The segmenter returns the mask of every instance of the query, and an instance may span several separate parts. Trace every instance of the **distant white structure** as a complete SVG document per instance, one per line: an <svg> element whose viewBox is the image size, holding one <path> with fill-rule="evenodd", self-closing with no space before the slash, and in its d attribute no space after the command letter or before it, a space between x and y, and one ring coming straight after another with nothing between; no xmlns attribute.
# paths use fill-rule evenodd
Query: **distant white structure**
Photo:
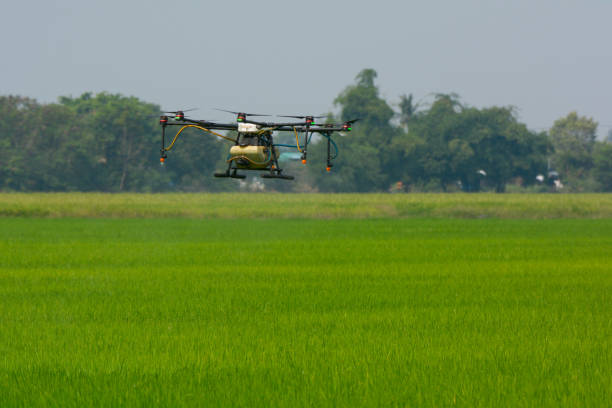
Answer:
<svg viewBox="0 0 612 408"><path fill-rule="evenodd" d="M265 191L265 185L263 181L258 177L254 177L250 182L243 180L239 180L239 188L242 190L246 190L254 192L261 191Z"/></svg>

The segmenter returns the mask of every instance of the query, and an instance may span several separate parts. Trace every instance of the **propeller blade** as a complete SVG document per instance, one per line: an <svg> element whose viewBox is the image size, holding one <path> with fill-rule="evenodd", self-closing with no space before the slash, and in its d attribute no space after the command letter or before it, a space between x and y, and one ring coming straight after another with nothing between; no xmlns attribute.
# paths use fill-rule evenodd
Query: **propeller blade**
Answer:
<svg viewBox="0 0 612 408"><path fill-rule="evenodd" d="M223 109L215 108L213 109L220 111L234 114L238 115L239 114L243 114L246 116L260 116L258 117L267 116L271 116L273 115L263 114L256 114L241 112L227 110Z"/></svg>
<svg viewBox="0 0 612 408"><path fill-rule="evenodd" d="M217 108L212 108L215 110L229 113L238 114L240 113L238 112L233 111Z"/></svg>
<svg viewBox="0 0 612 408"><path fill-rule="evenodd" d="M199 109L199 108L195 107L197 108L192 108L183 110L171 111L161 111L165 113L177 114L181 112L184 112L182 113L193 111Z"/></svg>
<svg viewBox="0 0 612 408"><path fill-rule="evenodd" d="M326 115L320 115L316 116L306 115L275 115L278 117L283 117L301 119L306 119L307 117L318 118L324 118L328 116Z"/></svg>

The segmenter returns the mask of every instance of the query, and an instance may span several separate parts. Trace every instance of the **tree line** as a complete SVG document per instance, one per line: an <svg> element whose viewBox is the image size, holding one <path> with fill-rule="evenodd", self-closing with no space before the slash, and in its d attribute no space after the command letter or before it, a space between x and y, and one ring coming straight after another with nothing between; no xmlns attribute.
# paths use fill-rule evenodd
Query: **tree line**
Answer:
<svg viewBox="0 0 612 408"><path fill-rule="evenodd" d="M211 176L215 169L224 169L228 146L220 140L188 130L181 137L166 166L159 166L160 132L157 119L161 113L160 106L118 94L86 93L78 97L61 97L57 103L43 104L24 96L0 96L0 191L101 191L110 192L133 191L151 192L172 191L232 191L252 188L282 191L342 192L476 191L612 191L612 131L603 142L596 139L598 124L592 119L572 112L556 121L548 131L533 131L519 121L514 108L494 106L480 109L464 104L456 94L436 94L427 105L416 103L411 95L402 95L395 109L382 97L376 84L377 71L366 69L334 100L338 113L328 115L329 121L343 121L360 118L352 132L335 137L339 152L331 173L325 171L326 141L315 137L309 149L309 164L305 167L299 162L285 162L288 174L296 174L297 182L255 180L248 183L216 179Z"/></svg>

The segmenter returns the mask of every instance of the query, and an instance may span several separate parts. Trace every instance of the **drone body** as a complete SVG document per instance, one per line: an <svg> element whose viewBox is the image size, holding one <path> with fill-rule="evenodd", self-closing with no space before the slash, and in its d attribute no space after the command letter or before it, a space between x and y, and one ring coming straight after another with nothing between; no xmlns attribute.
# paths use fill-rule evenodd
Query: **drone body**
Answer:
<svg viewBox="0 0 612 408"><path fill-rule="evenodd" d="M329 124L317 125L314 120L324 116L283 116L296 119L303 119L303 122L265 122L248 119L249 116L267 116L240 112L226 111L237 115L236 123L220 123L204 120L197 120L186 118L183 111L173 111L174 116L161 116L159 121L162 128L161 153L160 163L164 163L167 157L166 152L172 149L180 134L187 128L195 128L232 142L227 161L227 169L223 172L214 174L215 177L234 178L247 178L244 174L238 173L239 170L262 171L262 178L271 178L293 180L293 176L284 174L279 165L280 147L293 148L298 150L301 154L302 163L306 165L308 143L313 134L317 133L327 139L327 171L331 170L333 160L338 154L337 146L331 137L333 132L350 132L352 125L357 119L345 122L341 125ZM273 132L291 132L295 135L296 145L274 144ZM180 126L170 145L166 148L165 134L167 126ZM214 130L236 131L238 135L235 139L215 132ZM331 155L331 146L334 146L335 154ZM303 134L301 142L299 134Z"/></svg>

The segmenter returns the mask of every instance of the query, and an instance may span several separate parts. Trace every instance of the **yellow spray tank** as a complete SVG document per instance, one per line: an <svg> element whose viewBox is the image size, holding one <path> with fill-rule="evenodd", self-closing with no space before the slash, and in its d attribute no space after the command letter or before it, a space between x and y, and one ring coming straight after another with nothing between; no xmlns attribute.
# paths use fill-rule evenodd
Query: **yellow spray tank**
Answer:
<svg viewBox="0 0 612 408"><path fill-rule="evenodd" d="M274 153L278 156L278 151L275 147L272 153L272 148L264 146L248 145L241 146L239 145L235 145L230 148L228 162L234 161L237 167L243 169L263 169L268 167L272 163L273 155Z"/></svg>

